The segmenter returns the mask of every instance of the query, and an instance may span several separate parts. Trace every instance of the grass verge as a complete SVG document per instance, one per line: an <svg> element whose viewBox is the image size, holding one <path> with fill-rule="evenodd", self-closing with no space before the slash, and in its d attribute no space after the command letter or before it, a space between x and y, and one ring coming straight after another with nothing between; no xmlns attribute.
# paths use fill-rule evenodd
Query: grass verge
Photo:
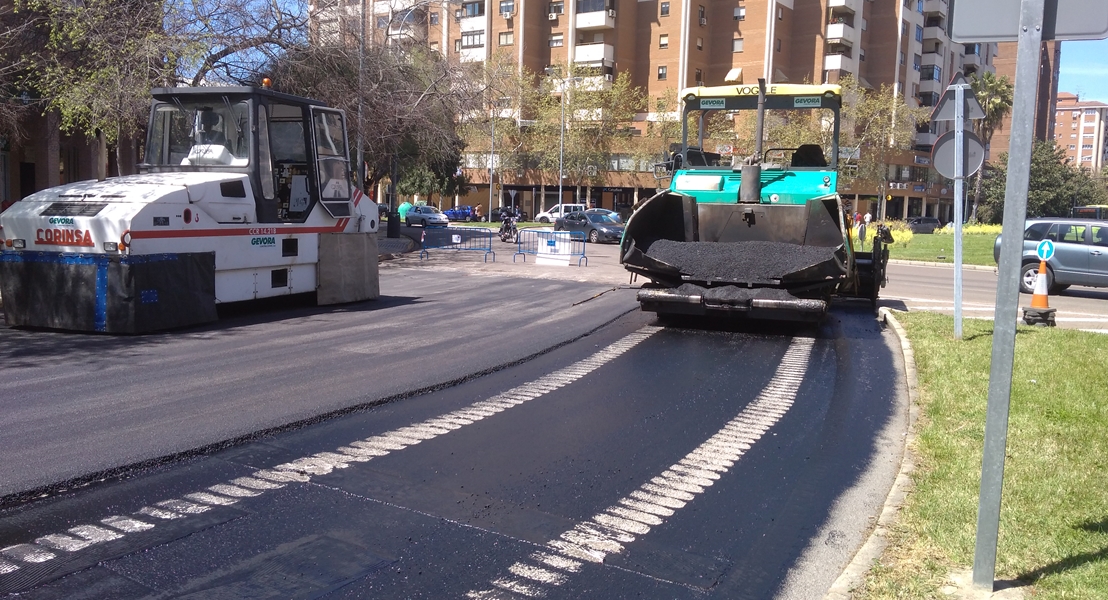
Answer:
<svg viewBox="0 0 1108 600"><path fill-rule="evenodd" d="M1017 333L996 578L1032 582L1030 596L1039 599L1108 599L1108 391L1108 336L1071 330L1021 327ZM913 345L921 390L917 445L918 464L908 499L889 535L889 546L855 597L867 599L940 598L949 572L972 567L992 336L991 321L965 320L963 342L954 342L952 317L922 312L898 314Z"/></svg>
<svg viewBox="0 0 1108 600"><path fill-rule="evenodd" d="M954 264L953 235L949 234L933 233L935 234L915 234L905 241L899 241L889 246L890 258L894 259L937 262ZM994 266L993 250L995 235L963 235L963 264Z"/></svg>

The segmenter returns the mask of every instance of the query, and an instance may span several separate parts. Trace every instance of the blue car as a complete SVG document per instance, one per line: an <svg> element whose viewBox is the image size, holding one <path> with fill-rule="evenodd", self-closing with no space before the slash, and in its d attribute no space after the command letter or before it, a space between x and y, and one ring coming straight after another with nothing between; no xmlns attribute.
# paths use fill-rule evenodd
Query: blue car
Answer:
<svg viewBox="0 0 1108 600"><path fill-rule="evenodd" d="M472 207L468 205L460 205L455 207L444 210L443 213L450 221L467 221L471 220L473 213Z"/></svg>

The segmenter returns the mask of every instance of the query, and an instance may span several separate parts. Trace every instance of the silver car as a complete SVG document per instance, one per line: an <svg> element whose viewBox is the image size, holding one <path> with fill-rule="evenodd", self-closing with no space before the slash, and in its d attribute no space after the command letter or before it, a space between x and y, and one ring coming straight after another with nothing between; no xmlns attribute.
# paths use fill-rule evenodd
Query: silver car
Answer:
<svg viewBox="0 0 1108 600"><path fill-rule="evenodd" d="M413 206L407 211L405 220L408 226L418 224L424 227L433 226L447 226L450 220L437 207L426 205Z"/></svg>
<svg viewBox="0 0 1108 600"><path fill-rule="evenodd" d="M1108 221L1098 220L1055 218L1028 219L1025 229L1020 271L1020 291L1029 294L1033 292L1040 262L1035 251L1040 241L1048 239L1054 242L1054 254L1047 264L1047 284L1049 293L1058 293L1073 285L1097 287L1108 287ZM994 260L999 261L1001 237L997 236L994 246Z"/></svg>

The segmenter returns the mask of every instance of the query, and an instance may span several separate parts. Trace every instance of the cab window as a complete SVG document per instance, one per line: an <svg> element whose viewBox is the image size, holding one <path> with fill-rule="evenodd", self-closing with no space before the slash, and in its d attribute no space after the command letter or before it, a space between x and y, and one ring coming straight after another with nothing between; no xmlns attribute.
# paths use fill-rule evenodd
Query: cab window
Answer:
<svg viewBox="0 0 1108 600"><path fill-rule="evenodd" d="M1030 241L1041 241L1049 230L1052 224L1048 222L1036 223L1027 228L1024 239Z"/></svg>
<svg viewBox="0 0 1108 600"><path fill-rule="evenodd" d="M1059 224L1059 235L1058 242L1081 244L1085 243L1085 225L1075 225Z"/></svg>

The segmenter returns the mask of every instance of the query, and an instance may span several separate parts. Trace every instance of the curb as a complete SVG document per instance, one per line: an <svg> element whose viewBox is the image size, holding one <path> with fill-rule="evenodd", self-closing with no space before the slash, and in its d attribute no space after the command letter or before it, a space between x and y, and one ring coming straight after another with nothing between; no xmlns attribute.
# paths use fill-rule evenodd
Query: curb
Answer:
<svg viewBox="0 0 1108 600"><path fill-rule="evenodd" d="M879 321L891 326L899 339L909 399L908 423L900 470L888 494L873 531L851 561L824 595L824 600L849 600L853 598L853 590L861 585L866 575L882 554L887 546L887 537L889 529L896 521L900 509L912 487L911 475L917 465L911 449L915 444L917 435L916 424L919 413L918 401L919 397L918 380L913 350L903 328L889 309L882 306L878 311Z"/></svg>
<svg viewBox="0 0 1108 600"><path fill-rule="evenodd" d="M953 263L926 261L921 261L898 259L889 259L888 263L902 265L926 266L935 267L943 267L954 268ZM992 266L972 265L962 264L962 270L986 271L997 272L998 266Z"/></svg>

